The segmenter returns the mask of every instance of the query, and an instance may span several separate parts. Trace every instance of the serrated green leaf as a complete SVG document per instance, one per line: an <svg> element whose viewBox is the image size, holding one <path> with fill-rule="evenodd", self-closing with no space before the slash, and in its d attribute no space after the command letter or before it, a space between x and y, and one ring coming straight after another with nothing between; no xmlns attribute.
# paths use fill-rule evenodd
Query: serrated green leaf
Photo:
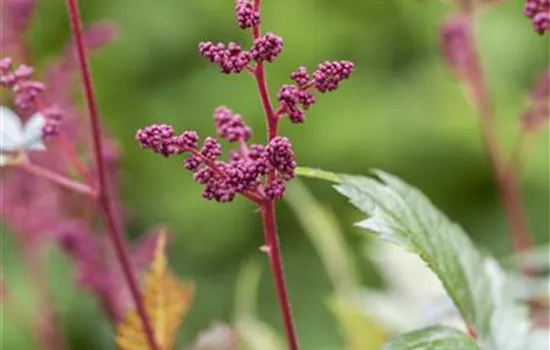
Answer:
<svg viewBox="0 0 550 350"><path fill-rule="evenodd" d="M397 244L419 255L441 280L465 320L481 335L489 334L492 308L490 281L480 268L484 263L484 259L461 228L449 220L431 204L427 198L417 190L410 187L397 178L384 173L377 172L385 184L370 178L355 176L343 175L341 184L335 186L338 191L349 198L352 204L371 216L357 225L377 233L384 239Z"/></svg>
<svg viewBox="0 0 550 350"><path fill-rule="evenodd" d="M381 238L394 243L419 255L439 278L467 324L471 326L482 341L486 350L528 350L529 322L526 309L515 302L513 293L509 292L510 288L510 280L494 260L481 255L462 228L451 221L441 212L419 191L393 176L380 171L374 172L383 182L362 176L339 175L341 183L334 186L340 193L349 198L351 203L369 215L369 218L356 225L378 234Z"/></svg>
<svg viewBox="0 0 550 350"><path fill-rule="evenodd" d="M469 338L466 334L452 328L440 326L434 326L427 328L407 333L406 333L391 340L383 346L381 350L477 350L479 349L476 343Z"/></svg>

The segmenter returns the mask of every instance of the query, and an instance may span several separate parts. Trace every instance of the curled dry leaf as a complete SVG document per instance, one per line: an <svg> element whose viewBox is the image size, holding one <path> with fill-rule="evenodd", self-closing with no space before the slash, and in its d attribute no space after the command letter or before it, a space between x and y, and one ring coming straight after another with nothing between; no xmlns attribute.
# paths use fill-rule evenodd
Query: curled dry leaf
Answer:
<svg viewBox="0 0 550 350"><path fill-rule="evenodd" d="M143 291L143 299L146 311L152 325L156 341L161 350L167 350L172 349L180 325L191 304L194 292L194 284L182 282L168 270L167 261L165 254L166 234L160 234L158 240L154 259L145 280ZM119 350L148 350L149 346L141 321L136 310L132 309L127 314L123 322L119 324L117 328L116 343Z"/></svg>

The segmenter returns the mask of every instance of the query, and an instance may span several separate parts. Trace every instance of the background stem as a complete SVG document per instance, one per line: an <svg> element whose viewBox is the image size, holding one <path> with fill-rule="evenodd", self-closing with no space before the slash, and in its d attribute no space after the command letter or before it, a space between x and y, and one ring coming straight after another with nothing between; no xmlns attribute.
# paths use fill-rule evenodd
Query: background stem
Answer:
<svg viewBox="0 0 550 350"><path fill-rule="evenodd" d="M98 201L106 227L108 235L114 247L116 257L121 267L126 282L128 286L140 319L151 350L159 350L155 340L153 330L146 313L136 279L130 263L128 254L124 239L115 220L116 215L114 213L109 194L108 183L105 161L103 156L102 135L97 105L95 99L89 66L88 65L85 46L83 38L82 25L77 0L66 0L67 7L73 39L76 45L79 66L91 124L92 131L93 147L97 168L98 188Z"/></svg>
<svg viewBox="0 0 550 350"><path fill-rule="evenodd" d="M468 77L471 97L480 119L482 137L502 203L508 225L510 229L513 248L516 253L530 250L533 246L533 241L529 229L526 215L524 211L522 194L517 178L517 168L508 168L503 152L503 144L499 137L493 103L485 79L474 37L475 22L472 8L468 11L469 21L469 33L471 45L471 63L469 67Z"/></svg>
<svg viewBox="0 0 550 350"><path fill-rule="evenodd" d="M76 192L93 197L96 197L96 192L91 188L87 185L70 179L64 176L54 172L46 168L41 167L30 163L24 162L13 165L19 169L42 178L47 179L61 186L69 189Z"/></svg>

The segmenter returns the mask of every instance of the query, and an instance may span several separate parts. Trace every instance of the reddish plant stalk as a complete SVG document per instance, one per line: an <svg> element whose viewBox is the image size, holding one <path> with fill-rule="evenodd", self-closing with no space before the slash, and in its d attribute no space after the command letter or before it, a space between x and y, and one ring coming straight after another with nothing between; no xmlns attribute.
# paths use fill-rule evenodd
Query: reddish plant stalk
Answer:
<svg viewBox="0 0 550 350"><path fill-rule="evenodd" d="M97 168L98 188L98 201L106 227L108 235L114 247L115 253L132 296L137 312L139 316L151 350L159 350L154 335L153 329L147 315L135 276L130 263L128 254L124 239L115 220L115 217L109 196L107 172L103 155L102 134L97 105L95 98L83 37L82 26L77 0L66 0L66 2L71 29L72 34L76 47L80 72L88 109L92 132L93 148Z"/></svg>
<svg viewBox="0 0 550 350"><path fill-rule="evenodd" d="M266 251L268 256L275 286L277 296L282 316L287 342L290 350L299 350L296 330L293 320L290 303L284 276L284 271L276 224L276 214L273 200L265 200L260 205L265 238ZM253 72L266 120L267 134L268 142L277 136L279 119L273 108L269 93L265 76L264 66L263 62L258 62ZM254 40L259 38L261 34L260 24L252 28L252 35ZM261 0L254 0L253 5L255 10L260 12L260 8ZM272 172L268 178L268 184L272 183L275 174Z"/></svg>
<svg viewBox="0 0 550 350"><path fill-rule="evenodd" d="M280 305L282 314L286 337L288 342L289 350L298 350L298 344L297 337L291 311L290 304L284 277L284 273L277 232L274 206L273 201L266 201L261 207L261 211L264 228L265 240L267 248L266 252L269 258L271 270L275 285L277 297Z"/></svg>
<svg viewBox="0 0 550 350"><path fill-rule="evenodd" d="M47 179L61 186L82 194L93 197L96 197L97 193L91 188L87 185L70 179L64 176L54 172L46 168L41 167L30 163L22 162L15 165L17 168L40 177Z"/></svg>
<svg viewBox="0 0 550 350"><path fill-rule="evenodd" d="M260 96L266 117L267 129L268 137L268 141L272 139L277 136L278 128L278 118L273 109L270 98L265 77L265 74L263 62L257 64L254 74Z"/></svg>
<svg viewBox="0 0 550 350"><path fill-rule="evenodd" d="M472 63L469 68L470 90L473 103L480 117L482 136L498 189L508 225L510 229L513 248L516 253L527 251L533 248L533 240L531 236L526 215L523 206L523 200L521 190L517 178L517 169L508 167L502 151L502 143L498 136L496 119L492 101L486 82L476 46L472 44ZM473 9L468 9L471 41L474 42L474 28Z"/></svg>

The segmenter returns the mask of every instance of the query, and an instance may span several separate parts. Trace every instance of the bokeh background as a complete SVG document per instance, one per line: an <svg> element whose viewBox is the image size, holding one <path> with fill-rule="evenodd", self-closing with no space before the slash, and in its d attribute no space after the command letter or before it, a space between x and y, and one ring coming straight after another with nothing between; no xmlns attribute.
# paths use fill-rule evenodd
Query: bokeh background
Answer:
<svg viewBox="0 0 550 350"><path fill-rule="evenodd" d="M288 80L288 74L301 65L313 68L323 60L344 59L356 62L356 73L337 92L324 95L308 114L305 125L282 124L281 133L291 138L300 164L340 172L366 174L370 168L379 168L397 175L423 190L441 209L466 229L480 246L502 258L511 251L504 219L480 137L476 117L464 97L461 88L440 59L438 43L440 21L453 11L452 5L438 1L392 0L376 1L288 0L265 0L263 6L263 27L285 38L284 51L275 64L267 66L267 77L273 92ZM262 141L264 122L254 83L247 74L225 76L196 53L199 40L236 41L248 45L250 38L235 25L232 0L132 0L82 1L82 11L87 23L106 20L118 25L119 39L93 56L92 65L102 116L124 153L123 193L128 212L129 237L135 238L158 224L170 226L175 238L169 254L170 264L178 275L197 282L197 298L180 332L182 345L216 320L231 322L234 311L235 288L242 264L256 260L263 272L258 292L258 316L281 332L279 315L266 260L257 248L263 244L262 228L255 208L243 200L225 206L200 199L201 188L187 174L176 159L164 159L139 149L133 138L137 128L153 123L170 123L178 129L197 129L201 135L213 135L212 111L221 104L241 113L256 131L254 140ZM518 119L527 104L527 94L548 64L549 38L535 35L521 12L522 1L507 1L481 15L478 39L489 82L495 98L500 130L509 148L518 132ZM326 302L333 289L318 253L286 202L278 205L279 225L289 289L303 349L337 350L344 349L342 333ZM70 261L54 251L51 255L50 278L58 304L67 341L77 350L111 349L112 330L102 319L92 296L84 295L73 287ZM530 224L539 244L547 242L549 230L549 130L543 130L533 139L522 176ZM351 226L361 216L325 183L305 181L316 197L333 211L343 229L352 260L363 284L377 287L381 282L380 273L363 253L366 238ZM31 31L32 53L43 66L56 57L70 38L63 1L40 1ZM6 282L22 296L30 293L17 256L10 249L10 237L3 232L3 266ZM2 340L8 349L33 349L28 335L6 317L2 319Z"/></svg>

